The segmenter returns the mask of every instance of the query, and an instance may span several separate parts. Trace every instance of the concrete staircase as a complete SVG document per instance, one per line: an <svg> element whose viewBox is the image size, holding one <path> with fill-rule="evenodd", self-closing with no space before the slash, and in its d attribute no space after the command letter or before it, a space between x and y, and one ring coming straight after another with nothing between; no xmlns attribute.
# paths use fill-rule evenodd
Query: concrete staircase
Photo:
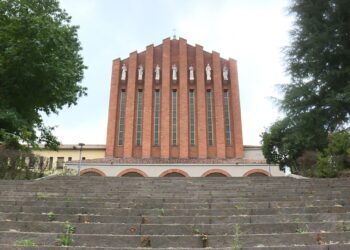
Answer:
<svg viewBox="0 0 350 250"><path fill-rule="evenodd" d="M15 249L87 249L199 249L205 248L214 249L240 249L265 250L269 249L295 250L318 249L341 250L350 249L350 179L316 179L300 180L283 177L219 178L143 178L85 177L58 177L39 181L0 181L0 250Z"/></svg>

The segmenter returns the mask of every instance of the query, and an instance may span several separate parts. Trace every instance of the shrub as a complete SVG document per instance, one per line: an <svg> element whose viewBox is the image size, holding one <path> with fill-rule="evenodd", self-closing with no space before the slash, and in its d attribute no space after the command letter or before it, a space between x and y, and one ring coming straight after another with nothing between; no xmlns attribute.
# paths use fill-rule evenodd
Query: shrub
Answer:
<svg viewBox="0 0 350 250"><path fill-rule="evenodd" d="M26 151L7 149L0 146L0 179L30 179L39 178L44 176L44 172L48 165L44 158L35 155L30 152Z"/></svg>

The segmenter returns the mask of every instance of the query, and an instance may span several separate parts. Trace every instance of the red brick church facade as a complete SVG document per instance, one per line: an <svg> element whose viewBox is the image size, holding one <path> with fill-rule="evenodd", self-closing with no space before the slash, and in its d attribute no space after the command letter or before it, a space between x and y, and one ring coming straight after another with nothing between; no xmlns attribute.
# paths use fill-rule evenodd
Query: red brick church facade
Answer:
<svg viewBox="0 0 350 250"><path fill-rule="evenodd" d="M109 106L106 152L106 157L127 158L156 158L171 159L176 158L185 159L190 158L195 159L218 158L222 159L231 158L244 158L237 66L235 59L223 59L218 52L207 53L200 45L190 46L185 39L174 39L166 38L159 46L149 45L143 53L132 52L128 58L121 60L116 58L113 62Z"/></svg>

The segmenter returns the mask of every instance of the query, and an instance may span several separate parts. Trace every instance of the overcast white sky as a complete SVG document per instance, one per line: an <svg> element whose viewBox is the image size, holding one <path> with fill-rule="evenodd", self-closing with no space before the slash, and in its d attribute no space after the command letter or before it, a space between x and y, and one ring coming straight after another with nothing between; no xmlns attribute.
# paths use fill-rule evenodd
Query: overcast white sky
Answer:
<svg viewBox="0 0 350 250"><path fill-rule="evenodd" d="M208 53L213 50L219 52L223 58L235 58L238 62L238 68L243 129L243 139L245 145L260 145L260 135L278 116L278 111L269 98L277 95L275 84L286 83L289 79L284 72L282 48L288 44L288 33L291 28L292 18L287 15L288 0L129 0L60 0L62 8L66 10L72 17L73 24L80 25L79 36L83 49L82 53L85 63L88 67L82 85L88 87L88 96L79 99L77 106L66 108L57 115L45 116L45 123L50 126L57 125L55 133L63 144L75 144L82 142L89 144L105 144L112 60L116 58L124 59L133 51L141 52L150 44L159 45L163 39L173 35L173 29L176 29L176 35L186 39L190 45L201 44Z"/></svg>

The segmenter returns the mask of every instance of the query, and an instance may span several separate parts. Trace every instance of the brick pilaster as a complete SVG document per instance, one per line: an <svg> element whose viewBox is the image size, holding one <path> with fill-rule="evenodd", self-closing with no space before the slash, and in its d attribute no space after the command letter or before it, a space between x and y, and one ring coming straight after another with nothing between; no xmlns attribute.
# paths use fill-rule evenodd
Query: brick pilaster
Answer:
<svg viewBox="0 0 350 250"><path fill-rule="evenodd" d="M108 157L114 157L115 155L116 139L117 141L116 135L117 123L118 101L118 94L120 75L120 61L121 60L117 59L113 61L112 68L112 72L110 92L109 105L108 119L107 132L106 147L105 156Z"/></svg>
<svg viewBox="0 0 350 250"><path fill-rule="evenodd" d="M135 98L136 78L137 56L137 51L130 54L128 66L127 93L126 105L125 120L125 124L124 147L124 157L132 157L133 155L134 136L135 120Z"/></svg>
<svg viewBox="0 0 350 250"><path fill-rule="evenodd" d="M196 110L197 114L197 119L198 119L197 123L198 129L197 128L198 134L198 140L197 138L198 146L198 158L207 158L207 138L206 105L205 96L206 92L205 88L204 71L204 60L203 47L199 45L196 45L196 72L197 94L196 96L197 104Z"/></svg>
<svg viewBox="0 0 350 250"><path fill-rule="evenodd" d="M152 134L152 119L153 115L152 110L153 88L153 60L154 50L153 45L149 45L146 49L145 69L144 84L144 106L143 110L142 143L142 158L151 158Z"/></svg>
<svg viewBox="0 0 350 250"><path fill-rule="evenodd" d="M161 158L169 158L170 148L170 115L169 111L170 101L170 38L168 38L163 40L162 51L162 55L161 78L161 82L162 80L161 87Z"/></svg>
<svg viewBox="0 0 350 250"><path fill-rule="evenodd" d="M224 121L223 100L223 95L221 71L220 57L219 53L212 51L213 74L213 88L214 96L215 118L215 132L216 138L215 142L217 154L217 158L225 158L226 154L225 133Z"/></svg>
<svg viewBox="0 0 350 250"><path fill-rule="evenodd" d="M231 130L233 135L233 145L234 147L235 157L239 158L243 158L244 154L243 145L242 128L241 119L240 100L239 93L238 76L237 69L237 63L234 59L229 59L230 79L231 91L232 101L231 99L232 126Z"/></svg>
<svg viewBox="0 0 350 250"><path fill-rule="evenodd" d="M188 81L187 50L187 40L180 38L179 51L179 103L180 107L179 114L179 140L180 152L179 154L180 158L188 158L189 154L189 139L188 114L189 116L188 109Z"/></svg>

